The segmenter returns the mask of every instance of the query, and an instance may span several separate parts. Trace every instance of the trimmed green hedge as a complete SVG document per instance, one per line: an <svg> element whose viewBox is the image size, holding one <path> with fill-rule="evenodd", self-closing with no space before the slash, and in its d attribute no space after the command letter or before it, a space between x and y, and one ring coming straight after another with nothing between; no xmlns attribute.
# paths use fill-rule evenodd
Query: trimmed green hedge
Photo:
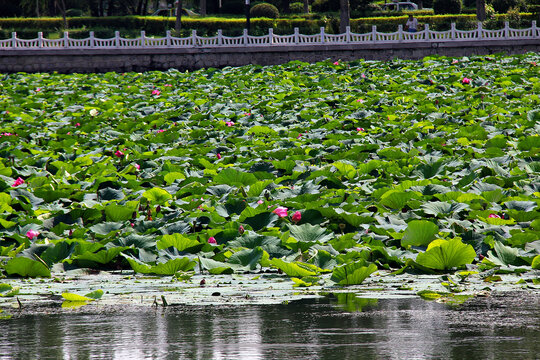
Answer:
<svg viewBox="0 0 540 360"><path fill-rule="evenodd" d="M164 36L166 31L174 28L174 18L131 16L127 17L83 17L69 18L68 23L71 30L77 33L76 37L82 37L91 30L99 37L111 37L117 29L121 35L127 37L137 37L142 29L150 36ZM257 18L251 20L251 35L262 35L267 34L269 28L273 28L275 34L291 34L296 26L302 34L317 34L323 26L328 33L339 33L339 18L328 18L312 19L299 17L288 19L279 19ZM0 37L7 38L11 37L11 32L16 31L20 37L33 38L40 31L46 35L63 31L63 22L61 18L2 18L0 22ZM194 28L200 36L212 36L216 34L218 29L223 30L223 35L234 36L241 35L245 26L245 19L239 18L234 19L214 18L189 18L183 18L181 36L188 36ZM431 16L417 16L419 24L429 24L432 30L446 30L450 28L450 23L455 22L458 29L472 29L477 26L476 15L433 15ZM358 33L366 33L371 31L372 25L376 25L379 32L394 32L401 25L406 23L407 15L392 17L366 18L351 19L351 31ZM489 20L489 28L500 28L508 18L504 15L497 15L495 20ZM534 14L526 13L521 13L521 23L527 28L535 18Z"/></svg>

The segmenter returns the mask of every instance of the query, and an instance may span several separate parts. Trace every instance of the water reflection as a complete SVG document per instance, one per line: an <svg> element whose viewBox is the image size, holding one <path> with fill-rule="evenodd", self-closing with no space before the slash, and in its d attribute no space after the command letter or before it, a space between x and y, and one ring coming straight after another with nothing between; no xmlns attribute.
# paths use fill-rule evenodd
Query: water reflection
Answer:
<svg viewBox="0 0 540 360"><path fill-rule="evenodd" d="M511 358L534 359L539 350L540 312L537 302L520 306L493 307L486 304L476 307L450 308L443 305L418 299L373 300L335 294L323 300L298 302L287 305L215 307L148 308L101 312L98 308L74 311L63 311L52 315L20 316L0 321L0 359L253 359L456 359L475 358L490 359Z"/></svg>

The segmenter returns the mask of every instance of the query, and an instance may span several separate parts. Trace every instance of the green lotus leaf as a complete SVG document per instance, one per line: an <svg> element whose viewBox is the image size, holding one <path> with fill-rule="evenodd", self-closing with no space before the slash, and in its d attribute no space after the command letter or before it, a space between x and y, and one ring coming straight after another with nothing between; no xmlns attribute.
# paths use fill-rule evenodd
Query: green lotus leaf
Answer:
<svg viewBox="0 0 540 360"><path fill-rule="evenodd" d="M45 250L40 256L41 258L49 267L56 263L60 262L65 259L69 258L74 252L78 242L72 242L62 241L57 243L53 246Z"/></svg>
<svg viewBox="0 0 540 360"><path fill-rule="evenodd" d="M151 189L146 191L141 195L153 204L157 204L162 205L164 204L171 199L172 199L172 195L170 194L165 190L160 188L155 187Z"/></svg>
<svg viewBox="0 0 540 360"><path fill-rule="evenodd" d="M274 258L270 260L270 264L274 267L278 268L286 274L291 277L299 277L301 278L307 276L313 276L318 274L314 269L309 267L308 264L303 263L299 262L287 262L281 259Z"/></svg>
<svg viewBox="0 0 540 360"><path fill-rule="evenodd" d="M62 297L67 301L72 302L83 302L94 301L95 299L72 293L62 293Z"/></svg>
<svg viewBox="0 0 540 360"><path fill-rule="evenodd" d="M12 297L18 294L20 290L20 288L18 287L13 287L12 285L4 283L0 283L0 297Z"/></svg>
<svg viewBox="0 0 540 360"><path fill-rule="evenodd" d="M540 269L540 255L537 255L533 260L531 265L533 269Z"/></svg>
<svg viewBox="0 0 540 360"><path fill-rule="evenodd" d="M441 239L433 241L427 248L426 252L418 254L416 261L419 264L428 268L439 270L449 269L471 263L476 258L476 253L471 245L465 245L458 237L450 240L445 240Z"/></svg>
<svg viewBox="0 0 540 360"><path fill-rule="evenodd" d="M308 247L315 243L319 243L323 244L334 238L334 235L324 228L318 225L305 224L299 225L295 225L289 224L290 236L297 240L302 251L306 251Z"/></svg>
<svg viewBox="0 0 540 360"><path fill-rule="evenodd" d="M124 223L120 222L104 222L97 224L90 227L91 231L101 235L106 235L114 231L120 230L123 226L124 228Z"/></svg>
<svg viewBox="0 0 540 360"><path fill-rule="evenodd" d="M242 220L242 222L250 226L253 230L257 231L274 226L277 221L278 221L279 217L275 213L269 212L263 212L250 217L247 217ZM245 213L243 211L242 215Z"/></svg>
<svg viewBox="0 0 540 360"><path fill-rule="evenodd" d="M429 202L421 205L421 207L425 213L437 216L442 215L451 216L464 210L469 208L469 205L461 203L437 202Z"/></svg>
<svg viewBox="0 0 540 360"><path fill-rule="evenodd" d="M401 239L401 244L403 247L412 246L426 246L435 239L435 235L439 232L439 227L431 221L423 220L413 220L407 224L407 227L403 236Z"/></svg>
<svg viewBox="0 0 540 360"><path fill-rule="evenodd" d="M264 250L260 247L257 247L253 249L246 249L236 252L229 257L228 262L230 264L236 264L241 265L246 267L250 270L255 270L259 264L264 254Z"/></svg>
<svg viewBox="0 0 540 360"><path fill-rule="evenodd" d="M322 250L317 250L317 254L312 258L310 262L316 266L322 269L327 269L332 270L336 265L337 267L337 262L334 258L329 252Z"/></svg>
<svg viewBox="0 0 540 360"><path fill-rule="evenodd" d="M331 279L333 281L340 285L348 286L349 285L356 285L360 284L368 277L377 270L377 266L372 263L368 265L364 260L359 261L334 268Z"/></svg>
<svg viewBox="0 0 540 360"><path fill-rule="evenodd" d="M523 260L519 259L519 250L505 245L498 241L496 241L494 245L493 251L488 251L488 259L497 265L505 266L512 265L519 266L524 264Z"/></svg>
<svg viewBox="0 0 540 360"><path fill-rule="evenodd" d="M93 252L87 251L81 254L77 255L73 255L68 261L77 264L82 267L94 267L98 264L108 264L114 260L121 252L128 248L122 247L115 247L107 250L101 250L97 252Z"/></svg>
<svg viewBox="0 0 540 360"><path fill-rule="evenodd" d="M158 250L165 249L171 247L171 246L175 248L180 251L196 252L200 250L204 244L201 244L199 241L191 239L184 235L175 233L170 235L163 235L160 240L158 240L156 244Z"/></svg>
<svg viewBox="0 0 540 360"><path fill-rule="evenodd" d="M132 218L134 211L136 211L136 206L126 206L114 204L110 204L105 207L106 220L109 222L119 222L129 220Z"/></svg>
<svg viewBox="0 0 540 360"><path fill-rule="evenodd" d="M208 271L211 274L217 275L222 274L230 274L234 273L235 269L241 268L236 264L231 264L210 259L206 258L200 258L199 260L201 268Z"/></svg>
<svg viewBox="0 0 540 360"><path fill-rule="evenodd" d="M124 193L122 189L116 189L109 187L105 187L107 188L100 189L98 192L99 195L99 199L107 201L114 200L121 200L125 197Z"/></svg>
<svg viewBox="0 0 540 360"><path fill-rule="evenodd" d="M416 197L416 195L412 192L406 192L394 190L390 190L382 195L380 200L380 204L391 209L402 209L406 205L408 201Z"/></svg>
<svg viewBox="0 0 540 360"><path fill-rule="evenodd" d="M173 259L169 260L165 262L153 265L144 263L135 258L128 255L123 254L123 255L129 263L134 271L138 273L148 274L167 275L173 275L179 271L187 271L191 270L196 266L196 262L186 257Z"/></svg>
<svg viewBox="0 0 540 360"><path fill-rule="evenodd" d="M259 180L251 173L244 172L231 168L227 168L214 177L214 181L219 184L225 184L237 186L247 186L255 183Z"/></svg>
<svg viewBox="0 0 540 360"><path fill-rule="evenodd" d="M20 256L10 259L4 267L6 271L9 275L19 275L23 277L50 277L51 275L50 269L42 262L40 261L33 260L29 258Z"/></svg>

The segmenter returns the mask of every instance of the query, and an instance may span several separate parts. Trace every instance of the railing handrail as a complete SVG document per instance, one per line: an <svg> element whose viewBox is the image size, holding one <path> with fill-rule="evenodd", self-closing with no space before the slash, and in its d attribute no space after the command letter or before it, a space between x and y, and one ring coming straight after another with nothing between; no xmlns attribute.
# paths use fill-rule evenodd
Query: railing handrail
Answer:
<svg viewBox="0 0 540 360"><path fill-rule="evenodd" d="M512 29L506 21L504 28L495 30L484 29L479 21L477 28L473 30L457 30L454 22L448 31L432 31L426 23L424 30L412 33L404 31L401 24L396 32L378 32L374 24L371 32L361 34L351 32L350 27L346 27L346 32L341 34L327 34L321 26L320 33L311 35L300 34L298 28L294 28L294 33L289 35L276 35L270 27L268 35L258 36L249 35L245 29L243 35L235 37L223 35L222 30L218 30L217 35L210 37L198 36L194 29L190 37L172 37L170 31L166 31L166 36L157 38L149 37L142 31L140 37L132 39L121 37L117 30L113 38L103 39L95 37L92 31L86 39L71 39L68 32L64 32L63 38L57 39L46 39L40 31L36 39L19 39L14 31L10 39L0 40L0 50L5 49L15 50L20 49L28 50L51 49L109 49L113 48L130 49L155 48L227 47L236 46L248 47L285 45L294 46L332 44L376 44L412 42L437 42L446 41L450 42L488 40L540 39L540 28L536 26L536 21L532 21L531 27L523 29Z"/></svg>

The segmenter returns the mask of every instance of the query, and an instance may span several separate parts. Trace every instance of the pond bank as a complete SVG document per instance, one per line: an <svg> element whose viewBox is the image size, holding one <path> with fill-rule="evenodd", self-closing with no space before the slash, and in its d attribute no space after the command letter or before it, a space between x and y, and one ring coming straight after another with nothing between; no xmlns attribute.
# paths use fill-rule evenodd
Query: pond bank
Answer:
<svg viewBox="0 0 540 360"><path fill-rule="evenodd" d="M308 45L232 47L161 48L151 49L122 49L118 48L96 49L76 49L0 50L0 73L28 72L91 73L143 71L176 69L189 71L205 68L220 68L228 66L241 66L250 64L267 65L276 65L298 60L312 63L329 59L348 61L360 59L372 60L419 59L432 55L439 55L456 57L502 53L509 54L523 54L529 52L540 52L540 41L536 39L506 40L486 40L437 42L433 41L402 42L373 44L321 45Z"/></svg>

